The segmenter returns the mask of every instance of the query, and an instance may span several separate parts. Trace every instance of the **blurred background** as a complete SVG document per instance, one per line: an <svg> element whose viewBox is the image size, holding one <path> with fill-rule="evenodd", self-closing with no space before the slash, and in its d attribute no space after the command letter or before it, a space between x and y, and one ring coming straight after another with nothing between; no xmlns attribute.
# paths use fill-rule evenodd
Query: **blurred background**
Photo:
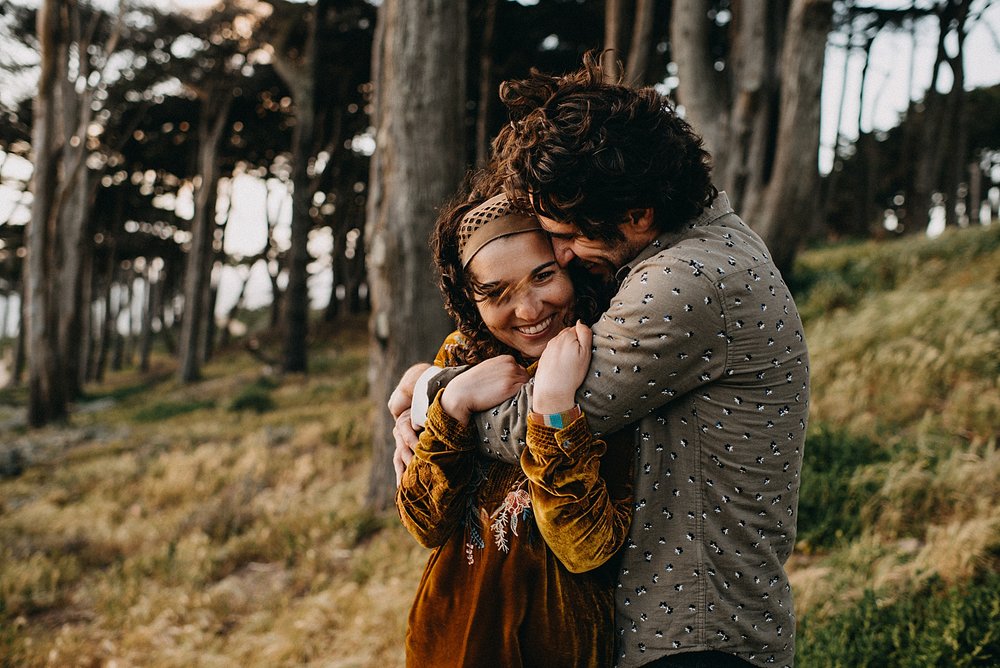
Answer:
<svg viewBox="0 0 1000 668"><path fill-rule="evenodd" d="M407 365L431 358L449 328L436 288L427 241L438 207L457 191L468 169L485 163L491 139L506 120L497 92L502 80L576 69L587 49L613 49L604 61L611 75L667 94L701 135L713 156L715 183L770 246L803 313L812 355L814 398L803 479L798 547L791 564L798 617L800 666L1000 665L1000 459L996 447L1000 413L1000 5L988 0L792 0L759 4L734 0L501 0L129 1L0 0L0 573L0 660L5 665L401 665L404 619L426 555L399 527L392 506L391 421L381 406Z"/></svg>

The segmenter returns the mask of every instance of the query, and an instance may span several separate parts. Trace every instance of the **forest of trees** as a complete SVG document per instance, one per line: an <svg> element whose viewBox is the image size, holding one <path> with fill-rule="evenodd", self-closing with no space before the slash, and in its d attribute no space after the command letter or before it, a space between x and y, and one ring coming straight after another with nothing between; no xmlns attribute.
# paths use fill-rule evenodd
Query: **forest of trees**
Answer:
<svg viewBox="0 0 1000 668"><path fill-rule="evenodd" d="M0 358L9 361L11 383L27 385L28 421L34 427L65 419L87 383L100 382L107 369L132 364L148 370L154 341L176 358L179 382L196 382L202 366L229 335L252 272L266 272L273 296L265 321L273 350L247 345L285 372L307 373L313 290L321 277L330 296L320 316L332 322L346 314L370 313L370 397L380 407L407 364L430 357L448 327L434 283L426 241L438 206L456 191L468 168L486 161L490 139L505 120L497 95L498 82L538 69L557 73L575 68L588 49L613 48L607 68L629 83L662 86L701 133L714 157L716 183L768 243L781 268L789 270L802 245L821 240L889 234L882 222L891 209L898 233L925 231L932 206L943 206L951 225L975 220L1000 168L1000 87L966 91L963 44L990 4L987 0L928 0L890 9L853 0L796 0L762 3L702 0L681 3L647 0L539 0L535 5L507 0L384 0L376 5L362 0L225 0L190 15L125 0L117 7L77 0L0 1L0 89L0 299ZM917 39L917 26L933 25L937 40L932 81L891 131L864 131L853 141L837 134L833 170L823 176L818 167L823 62L830 47L869 57L876 36L888 30ZM248 254L226 251L238 177L252 177L264 184L259 250ZM377 457L370 496L375 505L387 502L392 478L389 456ZM222 273L241 277L239 300L220 317L217 303ZM392 426L385 411L373 411L375 446L389 452ZM856 94L873 96L870 77Z"/></svg>

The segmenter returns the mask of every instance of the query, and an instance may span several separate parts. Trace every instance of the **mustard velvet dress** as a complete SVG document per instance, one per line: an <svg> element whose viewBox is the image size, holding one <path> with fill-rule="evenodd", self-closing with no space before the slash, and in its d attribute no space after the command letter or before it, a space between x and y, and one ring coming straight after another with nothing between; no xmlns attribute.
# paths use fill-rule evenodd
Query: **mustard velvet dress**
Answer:
<svg viewBox="0 0 1000 668"><path fill-rule="evenodd" d="M615 570L613 557L627 537L631 512L631 442L611 445L613 455L605 456L607 445L591 435L584 416L561 430L530 424L520 467L480 455L473 429L454 420L441 409L440 392L430 407L415 455L404 475L395 501L404 525L422 545L433 548L411 608L406 639L407 666L411 668L520 668L572 668L612 666L615 641L613 634ZM464 338L456 332L447 338L435 362L438 366L464 365Z"/></svg>

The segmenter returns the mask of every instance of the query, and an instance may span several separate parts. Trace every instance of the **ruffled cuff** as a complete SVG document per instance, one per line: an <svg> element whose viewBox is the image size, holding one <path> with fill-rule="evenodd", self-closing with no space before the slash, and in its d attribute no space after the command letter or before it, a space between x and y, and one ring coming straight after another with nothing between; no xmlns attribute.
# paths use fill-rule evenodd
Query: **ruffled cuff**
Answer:
<svg viewBox="0 0 1000 668"><path fill-rule="evenodd" d="M426 428L434 434L436 440L450 450L463 451L474 449L475 443L473 438L474 430L468 425L464 424L447 413L441 405L441 397L444 389L438 391L428 409L427 416Z"/></svg>
<svg viewBox="0 0 1000 668"><path fill-rule="evenodd" d="M568 459L574 459L579 453L593 438L585 415L582 415L562 429L541 425L528 420L527 442L528 447L536 457L544 458L557 457L564 457Z"/></svg>

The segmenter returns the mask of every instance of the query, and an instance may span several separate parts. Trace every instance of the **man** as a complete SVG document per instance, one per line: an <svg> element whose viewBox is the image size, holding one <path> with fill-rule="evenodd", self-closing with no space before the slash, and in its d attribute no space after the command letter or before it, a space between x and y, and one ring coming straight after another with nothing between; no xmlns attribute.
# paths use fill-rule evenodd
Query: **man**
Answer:
<svg viewBox="0 0 1000 668"><path fill-rule="evenodd" d="M593 330L593 354L588 378L575 397L593 429L602 432L633 430L636 455L634 519L620 565L616 604L619 666L792 666L796 617L784 565L794 545L799 477L808 410L808 357L802 325L790 293L761 240L733 212L725 195L717 193L710 180L709 158L696 134L654 90L603 84L600 66L588 55L581 70L560 78L533 72L527 80L505 83L500 92L513 120L496 139L494 165L509 196L534 210L551 237L559 264L577 263L620 282L618 292ZM476 417L485 450L515 462L523 443L530 385L509 403ZM389 405L398 415L416 368ZM430 381L428 390L433 393L446 379L441 374ZM411 438L404 420L399 421L402 441ZM401 444L396 460L405 461L409 453Z"/></svg>

